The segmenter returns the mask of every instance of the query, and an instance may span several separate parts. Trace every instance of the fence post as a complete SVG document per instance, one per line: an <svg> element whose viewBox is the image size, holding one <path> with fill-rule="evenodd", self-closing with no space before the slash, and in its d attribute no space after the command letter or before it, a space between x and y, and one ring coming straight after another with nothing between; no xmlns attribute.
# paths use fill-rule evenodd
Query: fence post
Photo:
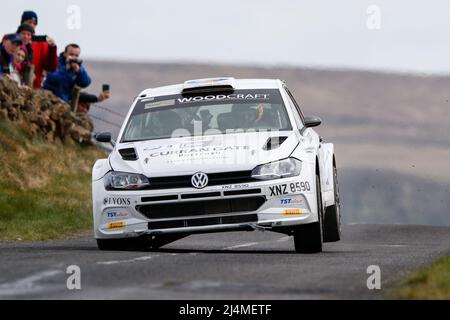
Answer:
<svg viewBox="0 0 450 320"><path fill-rule="evenodd" d="M72 93L71 104L71 110L72 112L76 112L78 107L79 100L81 89L79 86L74 86Z"/></svg>
<svg viewBox="0 0 450 320"><path fill-rule="evenodd" d="M33 83L35 78L35 68L34 64L27 64L25 68L23 77L24 79L24 83L26 86L33 87Z"/></svg>

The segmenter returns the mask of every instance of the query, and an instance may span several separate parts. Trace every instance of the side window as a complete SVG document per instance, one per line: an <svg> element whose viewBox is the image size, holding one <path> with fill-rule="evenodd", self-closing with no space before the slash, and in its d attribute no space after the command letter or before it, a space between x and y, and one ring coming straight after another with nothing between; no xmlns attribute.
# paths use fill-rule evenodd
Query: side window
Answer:
<svg viewBox="0 0 450 320"><path fill-rule="evenodd" d="M291 107L294 115L294 119L296 123L298 128L301 129L304 127L303 116L298 106L292 96L292 95L286 87L284 87L285 90L288 96L288 100Z"/></svg>

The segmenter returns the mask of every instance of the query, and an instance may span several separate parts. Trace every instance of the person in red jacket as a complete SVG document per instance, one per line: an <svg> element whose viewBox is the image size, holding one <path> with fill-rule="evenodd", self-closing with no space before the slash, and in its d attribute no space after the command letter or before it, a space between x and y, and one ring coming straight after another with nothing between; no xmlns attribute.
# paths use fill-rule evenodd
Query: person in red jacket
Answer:
<svg viewBox="0 0 450 320"><path fill-rule="evenodd" d="M43 75L44 71L51 72L55 71L57 67L58 63L57 48L54 40L47 35L43 41L31 41L32 55L32 60L34 67L35 77L33 85L34 88L41 88L43 80ZM31 25L35 29L38 23L38 18L36 13L32 11L24 11L21 20L21 24L25 23Z"/></svg>

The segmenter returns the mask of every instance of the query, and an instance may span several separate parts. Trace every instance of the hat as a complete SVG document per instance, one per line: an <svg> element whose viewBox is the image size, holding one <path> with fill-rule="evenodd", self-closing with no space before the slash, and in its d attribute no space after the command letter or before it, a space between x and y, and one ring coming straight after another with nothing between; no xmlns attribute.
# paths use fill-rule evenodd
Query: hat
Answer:
<svg viewBox="0 0 450 320"><path fill-rule="evenodd" d="M9 34L4 37L4 39L9 40L13 43L16 43L21 45L22 43L22 39L20 35L15 33L13 34Z"/></svg>
<svg viewBox="0 0 450 320"><path fill-rule="evenodd" d="M30 25L26 23L23 23L18 27L17 32L18 34L23 31L27 31L33 34L35 33L33 26Z"/></svg>
<svg viewBox="0 0 450 320"><path fill-rule="evenodd" d="M38 23L38 19L37 14L33 11L24 11L21 18L21 24L25 21L32 19L33 19L36 21L36 25Z"/></svg>

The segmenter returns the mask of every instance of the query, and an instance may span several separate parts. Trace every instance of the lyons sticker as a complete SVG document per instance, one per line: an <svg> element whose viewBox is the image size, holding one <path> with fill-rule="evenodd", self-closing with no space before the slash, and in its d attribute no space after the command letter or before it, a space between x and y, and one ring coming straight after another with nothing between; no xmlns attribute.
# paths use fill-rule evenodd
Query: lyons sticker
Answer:
<svg viewBox="0 0 450 320"><path fill-rule="evenodd" d="M106 197L108 198L104 198L103 203L105 205L120 205L122 206L127 205L131 205L131 200L130 198L120 197Z"/></svg>

